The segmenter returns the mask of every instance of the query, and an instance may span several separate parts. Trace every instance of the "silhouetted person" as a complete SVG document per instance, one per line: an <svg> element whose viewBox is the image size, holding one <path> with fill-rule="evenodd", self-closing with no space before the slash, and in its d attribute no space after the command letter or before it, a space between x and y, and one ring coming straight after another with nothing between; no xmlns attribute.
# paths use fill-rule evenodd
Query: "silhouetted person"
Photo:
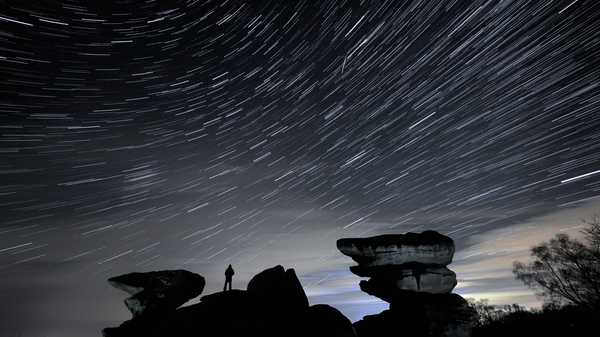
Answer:
<svg viewBox="0 0 600 337"><path fill-rule="evenodd" d="M225 282L224 286L223 291L226 291L227 285L228 283L229 285L229 290L233 289L232 288L232 278L235 273L231 265L231 263L226 270L225 273Z"/></svg>

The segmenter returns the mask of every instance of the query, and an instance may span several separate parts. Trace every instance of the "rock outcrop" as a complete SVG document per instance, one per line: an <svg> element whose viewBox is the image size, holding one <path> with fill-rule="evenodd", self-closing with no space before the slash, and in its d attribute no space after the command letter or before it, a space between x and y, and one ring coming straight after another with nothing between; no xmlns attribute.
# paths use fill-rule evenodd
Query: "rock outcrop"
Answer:
<svg viewBox="0 0 600 337"><path fill-rule="evenodd" d="M349 269L358 276L371 278L360 282L360 289L389 303L391 308L377 315L367 316L354 324L358 337L371 336L381 336L384 332L397 330L412 336L469 336L476 313L461 296L451 293L457 283L456 274L446 267L452 260L455 249L453 239L433 231L426 231L420 234L412 233L393 235L384 235L368 238L338 239L337 246L342 253L350 257L359 264Z"/></svg>
<svg viewBox="0 0 600 337"><path fill-rule="evenodd" d="M235 289L202 296L198 303L183 307L179 306L202 293L205 283L204 277L185 270L172 270L144 273L133 273L111 278L107 281L114 287L132 295L124 301L134 317L115 328L105 328L102 333L106 337L163 337L167 336L188 337L211 336L233 337L258 335L264 337L378 337L390 335L440 337L469 337L476 313L461 296L451 293L457 283L456 274L446 267L451 263L455 248L453 240L436 232L427 231L420 234L385 235L368 238L340 239L337 243L339 250L356 261L358 265L349 268L356 275L369 278L360 282L360 289L389 303L391 307L379 314L367 316L353 324L337 309L324 304L310 306L307 297L294 269L285 269L280 265L265 270L251 278L246 290Z"/></svg>
<svg viewBox="0 0 600 337"><path fill-rule="evenodd" d="M176 336L178 337L211 336L236 337L250 335L256 335L270 337L282 336L299 337L311 336L320 337L356 337L352 323L336 309L326 305L310 306L305 293L293 269L285 269L279 265L263 271L252 278L246 290L235 289L202 296L199 303L179 308L154 320L154 324L150 330L147 325L139 324L139 320L135 318L122 324L119 328L108 328L103 330L104 336L151 337ZM126 283L131 289L138 288L136 284Z"/></svg>
<svg viewBox="0 0 600 337"><path fill-rule="evenodd" d="M132 314L132 319L115 328L106 328L102 331L105 337L119 336L130 336L138 331L146 333L161 325L176 309L189 300L201 294L205 285L205 279L200 275L184 270L165 270L160 271L141 273L131 273L111 278L107 281L113 287L127 292L132 296L126 299L125 304Z"/></svg>
<svg viewBox="0 0 600 337"><path fill-rule="evenodd" d="M293 269L285 269L280 265L267 269L253 277L249 282L247 286L247 291L259 293L264 297L266 297L275 304L282 302L278 305L284 306L292 310L303 310L309 307L309 303L303 288Z"/></svg>

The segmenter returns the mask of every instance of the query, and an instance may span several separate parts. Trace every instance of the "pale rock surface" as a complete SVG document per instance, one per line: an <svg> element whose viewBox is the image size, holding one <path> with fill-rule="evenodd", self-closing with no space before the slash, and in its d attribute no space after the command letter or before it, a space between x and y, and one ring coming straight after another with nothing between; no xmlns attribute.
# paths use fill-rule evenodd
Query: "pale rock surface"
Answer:
<svg viewBox="0 0 600 337"><path fill-rule="evenodd" d="M454 241L450 238L433 231L425 231L419 234L415 233L399 234L389 234L366 238L351 238L339 239L337 242L337 248L344 254L349 256L363 267L389 265L399 265L411 262L416 262L426 264L430 264L447 265L451 263L455 250Z"/></svg>
<svg viewBox="0 0 600 337"><path fill-rule="evenodd" d="M407 290L418 292L439 293L450 293L457 284L456 274L445 266L433 265L426 265L418 263L406 263L408 264L398 265L367 267L354 266L349 268L353 273L362 277L372 277L368 282L374 284L370 287L380 288L382 292L385 288Z"/></svg>

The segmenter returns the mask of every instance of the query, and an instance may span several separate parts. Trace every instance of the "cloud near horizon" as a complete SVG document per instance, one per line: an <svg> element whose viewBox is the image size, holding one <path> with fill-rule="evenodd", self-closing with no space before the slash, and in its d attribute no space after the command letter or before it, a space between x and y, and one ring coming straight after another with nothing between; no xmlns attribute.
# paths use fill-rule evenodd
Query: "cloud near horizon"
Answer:
<svg viewBox="0 0 600 337"><path fill-rule="evenodd" d="M508 304L517 303L526 307L540 307L544 300L536 297L530 289L515 279L512 270L512 262L516 260L526 263L530 258L530 248L537 244L550 239L558 233L568 233L571 237L582 240L583 236L580 231L587 225L581 220L588 218L600 209L600 199L583 202L576 208L570 208L558 209L554 212L538 217L530 219L524 222L489 231L482 234L469 237L468 241L471 246L455 253L453 265L448 266L456 272L459 282L455 291L464 297L483 298L489 299L491 304ZM490 269L490 265L496 266Z"/></svg>

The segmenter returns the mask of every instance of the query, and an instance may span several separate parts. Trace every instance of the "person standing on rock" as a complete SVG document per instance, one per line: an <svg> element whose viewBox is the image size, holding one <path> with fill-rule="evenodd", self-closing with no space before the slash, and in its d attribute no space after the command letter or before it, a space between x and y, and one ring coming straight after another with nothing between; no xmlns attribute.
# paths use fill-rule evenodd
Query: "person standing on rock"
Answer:
<svg viewBox="0 0 600 337"><path fill-rule="evenodd" d="M226 291L227 286L229 283L229 289L231 292L232 286L232 278L235 273L231 265L231 263L226 270L225 273L225 278L226 278L224 286L223 291Z"/></svg>

